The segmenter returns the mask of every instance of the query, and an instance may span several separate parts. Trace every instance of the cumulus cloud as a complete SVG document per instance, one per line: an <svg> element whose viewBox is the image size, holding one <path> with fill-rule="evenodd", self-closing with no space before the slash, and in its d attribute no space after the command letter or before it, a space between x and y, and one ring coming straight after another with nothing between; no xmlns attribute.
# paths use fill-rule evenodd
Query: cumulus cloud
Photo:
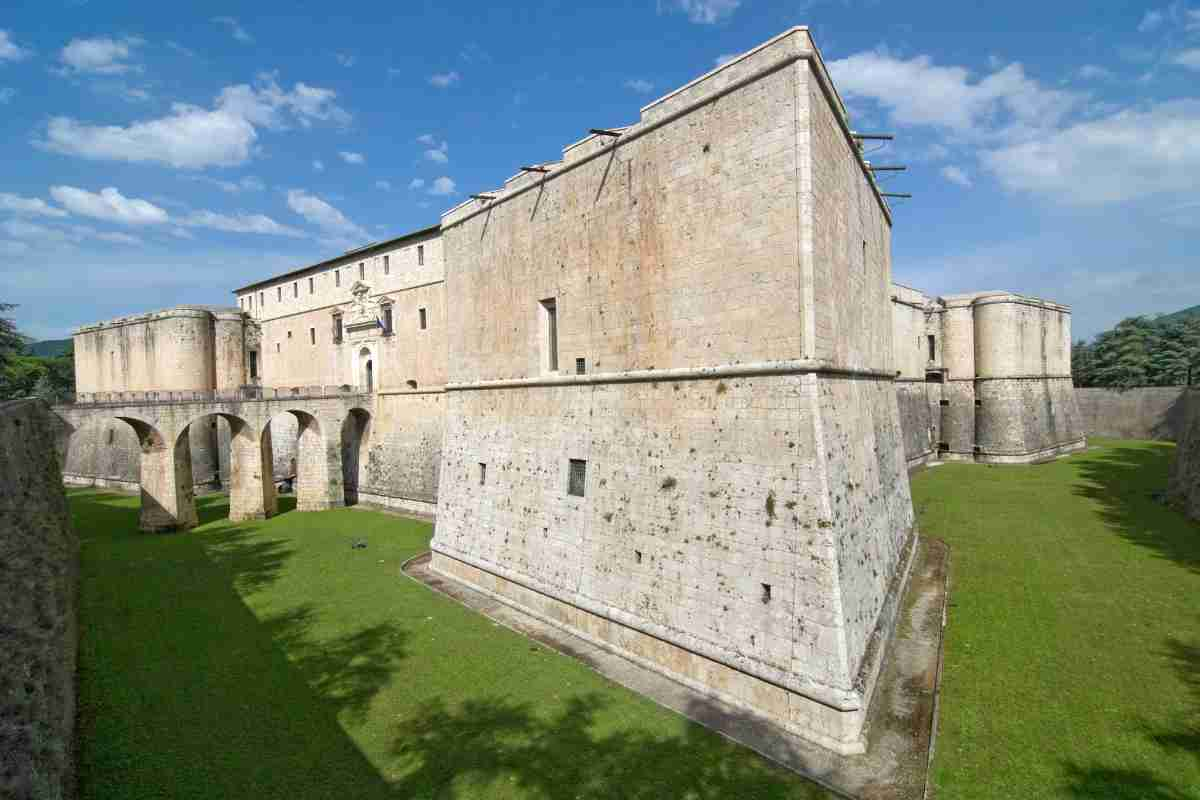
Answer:
<svg viewBox="0 0 1200 800"><path fill-rule="evenodd" d="M168 221L169 216L165 210L145 200L125 197L114 187L107 187L96 193L70 186L53 186L50 190L51 197L71 212L79 215L127 225L161 224Z"/></svg>
<svg viewBox="0 0 1200 800"><path fill-rule="evenodd" d="M112 243L134 245L139 245L143 244L143 240L136 236L120 232L97 232L94 238Z"/></svg>
<svg viewBox="0 0 1200 800"><path fill-rule="evenodd" d="M624 87L638 93L645 94L650 93L654 87L653 83L644 79L631 79L624 82Z"/></svg>
<svg viewBox="0 0 1200 800"><path fill-rule="evenodd" d="M11 34L8 30L0 29L0 62L5 61L21 61L33 55L33 50L19 46L13 39Z"/></svg>
<svg viewBox="0 0 1200 800"><path fill-rule="evenodd" d="M943 178L950 182L969 189L973 184L971 178L962 168L952 165L946 165L941 168L939 172Z"/></svg>
<svg viewBox="0 0 1200 800"><path fill-rule="evenodd" d="M254 38L242 27L237 19L229 16L218 16L212 18L210 21L227 27L234 39L240 42L249 44L254 42Z"/></svg>
<svg viewBox="0 0 1200 800"><path fill-rule="evenodd" d="M324 162L318 159L314 159L312 162L312 166L315 172L320 172L324 171L325 167Z"/></svg>
<svg viewBox="0 0 1200 800"><path fill-rule="evenodd" d="M425 182L422 178L413 178L408 185L409 190L418 190L425 186Z"/></svg>
<svg viewBox="0 0 1200 800"><path fill-rule="evenodd" d="M740 0L674 0L669 4L672 9L684 12L690 21L697 24L714 24L732 15L741 4ZM662 9L662 0L658 8Z"/></svg>
<svg viewBox="0 0 1200 800"><path fill-rule="evenodd" d="M437 196L447 196L456 193L456 184L450 177L443 176L435 179L430 186L428 193Z"/></svg>
<svg viewBox="0 0 1200 800"><path fill-rule="evenodd" d="M1113 77L1113 73L1108 69L1098 65L1088 64L1079 68L1077 74L1080 79L1087 80L1106 80Z"/></svg>
<svg viewBox="0 0 1200 800"><path fill-rule="evenodd" d="M93 125L63 116L51 118L42 137L33 144L48 150L95 160L164 163L174 167L194 169L210 166L233 166L249 161L258 137L257 127L275 130L286 128L289 120L295 120L307 127L317 120L345 124L350 115L334 103L335 92L297 82L290 91L283 91L272 74L262 74L255 86L241 85L226 87L219 94L212 109L177 103L167 116L120 125Z"/></svg>
<svg viewBox="0 0 1200 800"><path fill-rule="evenodd" d="M1190 8L1182 2L1174 2L1163 8L1150 10L1145 13L1137 28L1140 33L1153 33L1168 24L1176 28L1180 28L1187 32L1195 32L1200 31L1200 9Z"/></svg>
<svg viewBox="0 0 1200 800"><path fill-rule="evenodd" d="M1161 193L1188 192L1200 183L1200 100L1176 100L1138 109L1127 109L1106 116L1069 125L1049 135L983 153L982 161L1008 189L1042 195L1077 205L1093 205L1124 201Z"/></svg>
<svg viewBox="0 0 1200 800"><path fill-rule="evenodd" d="M1171 62L1176 65L1185 67L1192 70L1200 71L1200 48L1184 50L1172 57Z"/></svg>
<svg viewBox="0 0 1200 800"><path fill-rule="evenodd" d="M200 227L228 232L301 237L305 235L302 231L279 223L264 214L239 213L232 215L228 215L205 210L193 212L183 218L176 220L178 224L189 227Z"/></svg>
<svg viewBox="0 0 1200 800"><path fill-rule="evenodd" d="M461 77L457 71L451 71L446 73L438 73L430 76L429 83L436 88L447 88L456 84L460 81Z"/></svg>
<svg viewBox="0 0 1200 800"><path fill-rule="evenodd" d="M21 215L55 217L59 218L68 216L66 211L49 205L43 200L39 198L28 198L10 193L0 192L0 210Z"/></svg>
<svg viewBox="0 0 1200 800"><path fill-rule="evenodd" d="M355 238L365 242L370 239L369 233L346 217L342 212L318 197L301 190L290 190L287 194L287 201L290 208L296 213L328 235Z"/></svg>
<svg viewBox="0 0 1200 800"><path fill-rule="evenodd" d="M427 145L434 145L437 141L435 135L428 133L421 135L417 137L416 142Z"/></svg>
<svg viewBox="0 0 1200 800"><path fill-rule="evenodd" d="M424 158L435 163L444 164L448 162L448 144L445 140L439 144L429 148L424 151ZM426 143L431 145L432 139ZM424 135L421 139L425 139Z"/></svg>
<svg viewBox="0 0 1200 800"><path fill-rule="evenodd" d="M872 100L886 111L894 124L943 128L960 136L975 137L1027 134L1029 130L1054 125L1083 103L1086 96L1073 91L1045 88L1026 75L1021 64L1012 62L977 80L964 67L935 65L929 56L921 55L908 59L898 58L883 50L859 53L830 63L829 69L840 92L845 98Z"/></svg>
<svg viewBox="0 0 1200 800"><path fill-rule="evenodd" d="M254 176L246 176L236 181L223 180L201 175L185 175L187 179L198 181L212 185L230 194L236 194L249 191L261 191L265 189L265 185L262 180Z"/></svg>
<svg viewBox="0 0 1200 800"><path fill-rule="evenodd" d="M119 40L106 37L89 39L72 39L61 51L59 57L64 73L71 74L117 75L142 70L139 65L129 63L133 50L145 42L135 37L127 37Z"/></svg>
<svg viewBox="0 0 1200 800"><path fill-rule="evenodd" d="M1137 28L1139 32L1147 33L1155 31L1161 26L1165 19L1164 11L1158 10L1149 10L1144 15Z"/></svg>
<svg viewBox="0 0 1200 800"><path fill-rule="evenodd" d="M340 151L339 154L340 158L345 162L349 164L360 165L365 163L366 159L364 155L358 152L344 151Z"/></svg>

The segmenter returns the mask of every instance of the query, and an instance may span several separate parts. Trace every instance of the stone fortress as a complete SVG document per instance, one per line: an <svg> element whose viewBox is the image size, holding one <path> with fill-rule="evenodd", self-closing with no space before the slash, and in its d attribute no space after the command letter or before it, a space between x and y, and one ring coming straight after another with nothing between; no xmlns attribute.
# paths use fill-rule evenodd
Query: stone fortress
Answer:
<svg viewBox="0 0 1200 800"><path fill-rule="evenodd" d="M432 569L841 754L863 750L863 726L913 557L916 532L906 469L935 458L1017 463L1050 458L1084 445L1070 380L1070 314L1064 305L1001 292L934 298L891 282L891 215L807 28L793 28L646 106L631 126L594 131L551 162L537 164L443 214L439 225L236 289L237 308L184 307L87 326L76 333L77 403L57 409L70 431L65 469L68 482L141 486L146 530L194 525L194 485L221 484L231 491L231 515L242 519L276 512L275 484L294 475L300 510L360 502L436 514Z"/></svg>

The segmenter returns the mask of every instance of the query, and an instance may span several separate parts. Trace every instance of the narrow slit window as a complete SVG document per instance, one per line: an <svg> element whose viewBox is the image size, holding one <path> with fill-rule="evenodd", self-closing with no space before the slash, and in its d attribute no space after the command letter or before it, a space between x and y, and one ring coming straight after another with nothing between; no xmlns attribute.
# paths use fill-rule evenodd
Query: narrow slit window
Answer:
<svg viewBox="0 0 1200 800"><path fill-rule="evenodd" d="M365 279L365 262L359 262L359 279L361 280Z"/></svg>
<svg viewBox="0 0 1200 800"><path fill-rule="evenodd" d="M293 283L293 297L298 299L299 294L298 285L298 281Z"/></svg>
<svg viewBox="0 0 1200 800"><path fill-rule="evenodd" d="M770 584L762 583L761 586L761 599L764 604L769 603L772 596L772 588Z"/></svg>
<svg viewBox="0 0 1200 800"><path fill-rule="evenodd" d="M311 296L314 292L314 278L309 276L308 281L308 291Z"/></svg>
<svg viewBox="0 0 1200 800"><path fill-rule="evenodd" d="M316 344L315 327L310 327L310 344L314 345Z"/></svg>
<svg viewBox="0 0 1200 800"><path fill-rule="evenodd" d="M486 484L487 468L487 464L483 462L478 462L479 480L479 485L482 486Z"/></svg>
<svg viewBox="0 0 1200 800"><path fill-rule="evenodd" d="M343 320L341 314L335 314L333 317L333 341L336 345L342 343L343 339Z"/></svg>
<svg viewBox="0 0 1200 800"><path fill-rule="evenodd" d="M258 377L258 355L257 351L251 350L249 353L249 376L252 381Z"/></svg>
<svg viewBox="0 0 1200 800"><path fill-rule="evenodd" d="M586 470L587 464L586 460L576 459L569 459L568 494L573 496L584 497L586 484Z"/></svg>
<svg viewBox="0 0 1200 800"><path fill-rule="evenodd" d="M335 287L341 287L340 270L335 269L334 271L335 283Z"/></svg>
<svg viewBox="0 0 1200 800"><path fill-rule="evenodd" d="M933 335L927 335L928 360L932 361L936 360L936 337Z"/></svg>
<svg viewBox="0 0 1200 800"><path fill-rule="evenodd" d="M419 328L423 330L427 329L427 312L425 308L419 308Z"/></svg>
<svg viewBox="0 0 1200 800"><path fill-rule="evenodd" d="M391 335L393 332L393 309L390 304L383 307L383 331L384 335Z"/></svg>
<svg viewBox="0 0 1200 800"><path fill-rule="evenodd" d="M277 301L282 301L282 286L278 286L280 287L277 287Z"/></svg>
<svg viewBox="0 0 1200 800"><path fill-rule="evenodd" d="M557 306L554 297L540 301L542 312L543 344L544 350L543 361L547 372L557 372L558 366Z"/></svg>
<svg viewBox="0 0 1200 800"><path fill-rule="evenodd" d="M259 304L260 310L265 304L265 292L260 291L259 296Z"/></svg>
<svg viewBox="0 0 1200 800"><path fill-rule="evenodd" d="M418 245L417 250L417 260L418 266L423 266L425 262L424 259L424 249L423 245Z"/></svg>
<svg viewBox="0 0 1200 800"><path fill-rule="evenodd" d="M383 272L385 276L390 274L390 256L385 254L382 258L383 266Z"/></svg>

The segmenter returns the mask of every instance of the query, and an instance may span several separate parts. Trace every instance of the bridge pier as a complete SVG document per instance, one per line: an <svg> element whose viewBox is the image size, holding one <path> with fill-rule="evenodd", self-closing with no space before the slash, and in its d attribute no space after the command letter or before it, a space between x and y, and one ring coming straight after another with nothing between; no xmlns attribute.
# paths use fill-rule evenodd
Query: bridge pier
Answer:
<svg viewBox="0 0 1200 800"><path fill-rule="evenodd" d="M166 440L158 431L139 423L134 425L141 441L142 452L140 466L141 509L139 515L139 529L148 532L159 532L191 529L199 523L194 498L190 444L188 436L173 436Z"/></svg>
<svg viewBox="0 0 1200 800"><path fill-rule="evenodd" d="M260 435L247 423L234 417L227 417L231 430L230 453L230 504L229 519L235 521L270 518L278 512L277 499L272 471L273 461L271 435Z"/></svg>
<svg viewBox="0 0 1200 800"><path fill-rule="evenodd" d="M321 425L316 418L306 414L296 413L299 423L296 494L298 511L320 511L345 505L341 458L340 427L327 420L325 425Z"/></svg>

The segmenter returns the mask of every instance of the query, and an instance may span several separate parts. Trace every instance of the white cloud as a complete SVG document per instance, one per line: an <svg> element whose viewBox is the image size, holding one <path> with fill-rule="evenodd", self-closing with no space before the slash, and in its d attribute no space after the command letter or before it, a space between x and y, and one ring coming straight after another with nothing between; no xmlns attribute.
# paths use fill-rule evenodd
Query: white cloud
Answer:
<svg viewBox="0 0 1200 800"><path fill-rule="evenodd" d="M429 194L437 196L453 195L456 191L456 184L450 177L443 176L435 179L428 190Z"/></svg>
<svg viewBox="0 0 1200 800"><path fill-rule="evenodd" d="M425 150L423 155L426 159L435 163L444 164L448 162L448 143L444 141L438 145Z"/></svg>
<svg viewBox="0 0 1200 800"><path fill-rule="evenodd" d="M942 177L949 181L965 188L970 188L973 184L971 178L964 170L957 166L951 165L947 165L942 167L939 171Z"/></svg>
<svg viewBox="0 0 1200 800"><path fill-rule="evenodd" d="M420 178L413 178L408 185L409 190L416 190L420 189L425 186L425 181Z"/></svg>
<svg viewBox="0 0 1200 800"><path fill-rule="evenodd" d="M1174 2L1164 8L1150 10L1145 13L1137 28L1140 33L1153 33L1168 24L1175 29L1182 29L1188 32L1200 31L1200 9L1190 9L1182 2Z"/></svg>
<svg viewBox="0 0 1200 800"><path fill-rule="evenodd" d="M344 151L340 151L339 155L342 160L349 164L361 165L365 163L366 159L364 155L358 152Z"/></svg>
<svg viewBox="0 0 1200 800"><path fill-rule="evenodd" d="M733 14L741 4L739 0L674 0L672 5L686 14L691 22L699 24L714 24Z"/></svg>
<svg viewBox="0 0 1200 800"><path fill-rule="evenodd" d="M239 213L232 215L227 215L205 210L193 212L185 217L177 220L180 225L191 227L200 227L229 232L301 237L305 235L302 231L279 223L265 215L259 214Z"/></svg>
<svg viewBox="0 0 1200 800"><path fill-rule="evenodd" d="M203 175L184 175L188 179L210 184L228 193L233 194L249 191L261 191L265 189L265 185L262 180L254 176L246 176L236 181L222 180Z"/></svg>
<svg viewBox="0 0 1200 800"><path fill-rule="evenodd" d="M245 43L252 43L254 39L240 24L236 18L225 16L218 16L211 19L212 22L226 26L230 31L231 35L238 41Z"/></svg>
<svg viewBox="0 0 1200 800"><path fill-rule="evenodd" d="M301 190L290 190L287 194L288 205L293 211L328 234L357 238L363 241L369 240L370 236L366 231L351 221L340 211L320 198Z"/></svg>
<svg viewBox="0 0 1200 800"><path fill-rule="evenodd" d="M384 180L377 180L375 183L376 188L385 191L391 191L392 187L390 181Z"/></svg>
<svg viewBox="0 0 1200 800"><path fill-rule="evenodd" d="M1184 50L1172 57L1171 62L1176 65L1185 67L1189 69L1200 71L1200 48Z"/></svg>
<svg viewBox="0 0 1200 800"><path fill-rule="evenodd" d="M718 67L733 60L741 55L740 53L724 53L714 58L714 65Z"/></svg>
<svg viewBox="0 0 1200 800"><path fill-rule="evenodd" d="M10 87L0 88L0 104L7 104L15 97L17 90Z"/></svg>
<svg viewBox="0 0 1200 800"><path fill-rule="evenodd" d="M129 63L133 49L143 44L143 40L133 37L128 37L118 40L106 37L90 39L72 39L61 51L59 57L65 73L75 74L116 75L142 70L139 65Z"/></svg>
<svg viewBox="0 0 1200 800"><path fill-rule="evenodd" d="M165 45L170 49L187 57L196 57L196 52L183 46L177 42L168 40Z"/></svg>
<svg viewBox="0 0 1200 800"><path fill-rule="evenodd" d="M1165 15L1163 11L1159 10L1151 10L1146 12L1141 21L1137 27L1138 31L1143 33L1152 32L1161 26L1165 19Z"/></svg>
<svg viewBox="0 0 1200 800"><path fill-rule="evenodd" d="M436 137L431 134L427 133L419 136L416 140L419 143L427 145L434 145L436 142Z"/></svg>
<svg viewBox="0 0 1200 800"><path fill-rule="evenodd" d="M18 61L23 60L33 55L33 50L19 46L12 38L11 34L8 30L0 29L0 61Z"/></svg>
<svg viewBox="0 0 1200 800"><path fill-rule="evenodd" d="M1180 100L1156 104L1140 110L1127 109L1104 117L1074 124L1041 138L1004 147L983 154L982 161L1006 187L1080 205L1093 205L1123 201L1163 193L1192 191L1200 182L1200 100Z"/></svg>
<svg viewBox="0 0 1200 800"><path fill-rule="evenodd" d="M650 93L654 88L654 84L644 79L631 79L624 82L624 87L638 93L645 94Z"/></svg>
<svg viewBox="0 0 1200 800"><path fill-rule="evenodd" d="M250 159L258 136L256 128L281 129L286 127L285 111L306 127L315 120L346 123L350 115L334 103L335 92L298 83L289 92L282 91L272 74L260 75L257 86L240 85L227 87L220 92L211 110L188 104L174 104L168 116L131 123L127 126L86 124L68 117L54 117L49 121L44 138L33 143L51 151L97 160L163 163L180 168L239 165Z"/></svg>
<svg viewBox="0 0 1200 800"><path fill-rule="evenodd" d="M14 239L25 239L41 241L53 240L58 241L65 238L64 234L56 229L18 219L11 219L0 222L0 230L6 235Z"/></svg>
<svg viewBox="0 0 1200 800"><path fill-rule="evenodd" d="M458 83L461 77L457 71L452 71L445 73L440 73L432 75L429 79L429 83L436 88L447 88Z"/></svg>
<svg viewBox="0 0 1200 800"><path fill-rule="evenodd" d="M963 67L935 65L929 56L923 55L904 60L879 50L859 53L830 63L829 68L838 89L847 98L872 100L887 111L894 124L943 128L961 136L1028 135L1030 130L1054 125L1083 102L1083 94L1064 90L1046 89L1028 77L1019 63L1010 64L974 81L970 72Z"/></svg>
<svg viewBox="0 0 1200 800"><path fill-rule="evenodd" d="M53 217L59 218L68 216L67 212L49 205L43 200L39 198L26 198L15 194L0 192L0 211L8 212L25 215Z"/></svg>
<svg viewBox="0 0 1200 800"><path fill-rule="evenodd" d="M1106 80L1112 78L1113 74L1110 70L1098 65L1088 64L1079 68L1077 74L1080 79L1087 80Z"/></svg>
<svg viewBox="0 0 1200 800"><path fill-rule="evenodd" d="M134 245L140 245L144 243L140 238L129 234L118 232L99 232L94 235L95 238L112 243Z"/></svg>
<svg viewBox="0 0 1200 800"><path fill-rule="evenodd" d="M50 190L51 196L59 203L75 214L128 225L158 224L168 222L169 216L165 210L145 200L125 197L115 187L107 187L96 193L70 186L53 186Z"/></svg>
<svg viewBox="0 0 1200 800"><path fill-rule="evenodd" d="M340 65L347 68L352 67L356 62L356 55L349 53L335 53L335 58Z"/></svg>
<svg viewBox="0 0 1200 800"><path fill-rule="evenodd" d="M324 171L325 167L324 162L318 159L314 159L312 162L312 166L315 171L320 172Z"/></svg>

